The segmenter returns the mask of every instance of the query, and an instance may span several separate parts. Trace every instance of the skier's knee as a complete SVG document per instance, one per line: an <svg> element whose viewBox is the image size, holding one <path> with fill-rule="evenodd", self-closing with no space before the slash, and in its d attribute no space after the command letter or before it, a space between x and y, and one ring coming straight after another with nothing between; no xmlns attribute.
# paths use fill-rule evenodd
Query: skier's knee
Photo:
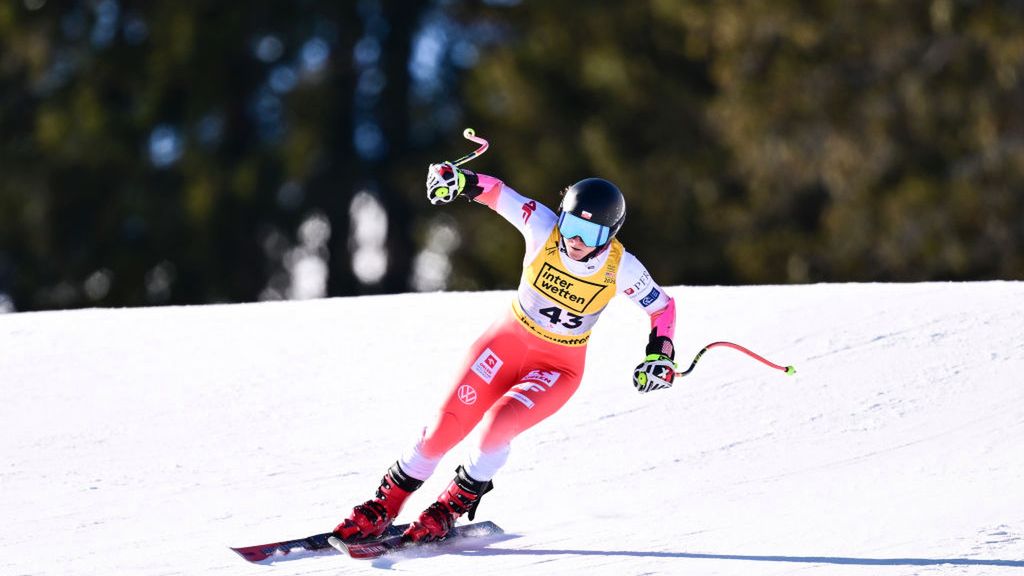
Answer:
<svg viewBox="0 0 1024 576"><path fill-rule="evenodd" d="M499 408L488 421L482 436L480 446L481 450L485 452L495 452L504 446L508 446L513 438L518 435L521 430L517 408L514 404L506 403Z"/></svg>
<svg viewBox="0 0 1024 576"><path fill-rule="evenodd" d="M453 412L445 411L440 414L434 426L425 430L421 445L423 454L431 458L439 458L445 454L467 435L468 431L458 417Z"/></svg>

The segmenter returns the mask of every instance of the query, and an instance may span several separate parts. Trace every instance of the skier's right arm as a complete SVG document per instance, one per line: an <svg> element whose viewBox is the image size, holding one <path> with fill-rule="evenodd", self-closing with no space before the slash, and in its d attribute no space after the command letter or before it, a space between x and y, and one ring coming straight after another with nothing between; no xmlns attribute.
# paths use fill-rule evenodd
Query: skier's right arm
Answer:
<svg viewBox="0 0 1024 576"><path fill-rule="evenodd" d="M428 168L428 174L426 184L428 201L435 205L450 203L460 196L465 196L469 201L501 185L500 180L484 175L478 175L471 171L459 168L450 162L444 162L437 164L431 164Z"/></svg>
<svg viewBox="0 0 1024 576"><path fill-rule="evenodd" d="M463 196L470 200L486 205L498 213L519 230L527 241L527 255L532 254L546 239L558 218L549 208L538 202L523 196L497 178L457 167L449 162L429 165L427 181L427 196L432 204L448 204L458 197Z"/></svg>

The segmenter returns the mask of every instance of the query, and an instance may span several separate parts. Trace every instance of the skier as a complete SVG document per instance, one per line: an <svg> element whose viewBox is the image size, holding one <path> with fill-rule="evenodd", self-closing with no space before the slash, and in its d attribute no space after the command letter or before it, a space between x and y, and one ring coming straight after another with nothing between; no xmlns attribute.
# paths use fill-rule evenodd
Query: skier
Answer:
<svg viewBox="0 0 1024 576"><path fill-rule="evenodd" d="M523 196L497 178L465 170L447 162L428 167L427 195L432 205L446 204L461 196L490 207L521 231L526 243L522 277L509 313L496 321L471 347L459 380L455 381L433 423L384 475L374 498L358 505L333 531L344 542L360 541L380 536L398 515L406 499L431 476L442 457L483 421L480 439L443 493L403 532L405 542L423 542L443 538L464 513L471 521L482 496L493 487L492 479L509 457L511 441L518 435L558 411L576 391L583 375L588 339L597 319L615 293L621 292L649 313L652 326L643 361L633 372L633 384L640 393L671 387L675 375L674 346L675 307L673 299L655 282L642 264L615 238L626 217L625 199L614 183L596 177L582 180L565 189L557 215L544 205Z"/></svg>

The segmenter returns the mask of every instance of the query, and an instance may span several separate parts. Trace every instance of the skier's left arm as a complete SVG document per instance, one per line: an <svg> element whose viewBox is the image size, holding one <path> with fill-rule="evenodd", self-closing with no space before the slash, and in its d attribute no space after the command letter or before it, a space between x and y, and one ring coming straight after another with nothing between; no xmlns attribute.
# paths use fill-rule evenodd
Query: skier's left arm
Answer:
<svg viewBox="0 0 1024 576"><path fill-rule="evenodd" d="M638 259L628 252L624 252L618 277L618 287L620 291L648 313L652 325L645 351L645 360L633 371L633 384L640 393L671 387L675 377L674 350L673 342L676 317L674 300L653 279L648 271Z"/></svg>

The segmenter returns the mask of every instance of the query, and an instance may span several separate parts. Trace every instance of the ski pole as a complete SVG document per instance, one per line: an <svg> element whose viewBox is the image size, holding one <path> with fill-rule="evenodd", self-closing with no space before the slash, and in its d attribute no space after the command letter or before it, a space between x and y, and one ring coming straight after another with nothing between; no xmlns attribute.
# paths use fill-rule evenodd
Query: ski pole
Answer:
<svg viewBox="0 0 1024 576"><path fill-rule="evenodd" d="M452 162L452 165L459 166L483 154L489 148L489 142L481 137L476 136L475 131L471 128L466 128L463 132L463 137L479 145L477 149Z"/></svg>
<svg viewBox="0 0 1024 576"><path fill-rule="evenodd" d="M731 342L721 341L710 343L699 351L695 357L687 370L680 372L676 371L676 375L681 377L690 374L694 369L697 363L706 352L711 349L717 347L728 347L740 351L770 367L784 372L790 376L796 373L795 367L791 365L787 366L781 366L770 361L750 350L740 345Z"/></svg>

